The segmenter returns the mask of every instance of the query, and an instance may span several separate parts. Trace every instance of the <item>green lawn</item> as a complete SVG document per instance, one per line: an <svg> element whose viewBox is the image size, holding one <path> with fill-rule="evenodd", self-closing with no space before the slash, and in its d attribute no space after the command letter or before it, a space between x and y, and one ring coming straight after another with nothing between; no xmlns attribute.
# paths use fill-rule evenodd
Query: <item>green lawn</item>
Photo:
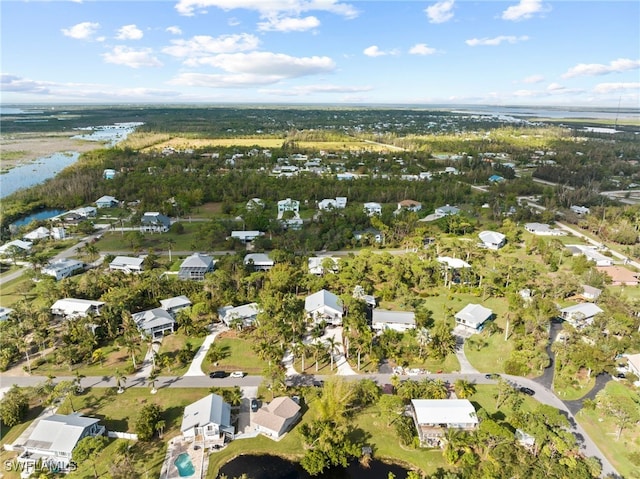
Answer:
<svg viewBox="0 0 640 479"><path fill-rule="evenodd" d="M620 439L616 440L617 428L610 418L604 416L597 410L582 409L576 416L577 421L583 426L587 433L623 477L630 479L640 479L640 465L632 462L629 456L632 453L640 454L640 425L623 430ZM633 397L634 393L628 386L611 380L604 388L613 393ZM639 394L635 393L636 399Z"/></svg>
<svg viewBox="0 0 640 479"><path fill-rule="evenodd" d="M204 341L205 337L190 337L180 333L173 333L175 334L166 335L163 339L158 353L161 354L169 353L174 358L178 351L184 348L187 342L191 344L192 350L195 354ZM180 364L176 358L172 363L170 368L165 367L161 373L173 376L180 376L187 372L191 362L184 364Z"/></svg>
<svg viewBox="0 0 640 479"><path fill-rule="evenodd" d="M497 333L490 335L486 332L481 332L478 339L486 341L486 345L479 349L466 341L465 344L465 354L470 363L477 369L482 372L491 373L504 373L504 362L509 359L513 348L513 341L504 341L504 333Z"/></svg>
<svg viewBox="0 0 640 479"><path fill-rule="evenodd" d="M252 347L252 341L239 335L234 331L229 331L219 335L213 343L225 353L225 357L219 361L217 365L213 365L206 357L202 365L202 371L207 372L213 370L219 370L232 371L239 370L249 374L262 374L264 369L268 366L267 362L260 359Z"/></svg>
<svg viewBox="0 0 640 479"><path fill-rule="evenodd" d="M171 239L175 242L172 246L172 251L191 251L195 233L201 223L197 222L190 223L187 221L180 222L184 227L184 232L181 234L171 232L163 233L143 233L144 238L140 246L139 250L147 250L152 249L158 252L168 252L167 240ZM117 231L109 231L102 235L102 238L95 243L96 247L101 251L125 251L132 250L131 244L127 238L128 231L123 232Z"/></svg>

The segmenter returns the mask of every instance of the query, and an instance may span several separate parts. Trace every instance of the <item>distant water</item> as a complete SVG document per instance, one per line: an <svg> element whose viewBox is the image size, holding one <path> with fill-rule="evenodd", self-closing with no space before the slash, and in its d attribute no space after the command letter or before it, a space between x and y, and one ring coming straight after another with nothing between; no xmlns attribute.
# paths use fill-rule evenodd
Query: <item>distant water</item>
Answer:
<svg viewBox="0 0 640 479"><path fill-rule="evenodd" d="M75 128L79 131L87 131L88 133L73 136L72 139L78 139L88 141L106 142L108 146L111 147L122 141L139 126L144 124L141 122L129 122L127 123L117 123L110 125L82 128Z"/></svg>
<svg viewBox="0 0 640 479"><path fill-rule="evenodd" d="M29 114L39 114L45 112L42 110L26 110L21 108L9 107L0 107L0 115L6 115Z"/></svg>
<svg viewBox="0 0 640 479"><path fill-rule="evenodd" d="M37 212L24 217L11 224L10 226L18 227L27 225L33 221L38 220L43 220L55 217L65 212L65 210L57 209L45 209Z"/></svg>
<svg viewBox="0 0 640 479"><path fill-rule="evenodd" d="M5 173L0 175L0 198L3 198L23 188L31 187L57 175L60 171L76 162L80 155L78 152L60 152L47 157L40 158L34 161L13 168Z"/></svg>
<svg viewBox="0 0 640 479"><path fill-rule="evenodd" d="M452 110L452 113L460 113L486 115L498 115L522 117L547 118L565 118L569 119L574 118L607 119L640 119L640 110L636 109L624 108L619 110L614 108L608 109L567 108L531 107L489 106L476 105L476 106L463 107Z"/></svg>

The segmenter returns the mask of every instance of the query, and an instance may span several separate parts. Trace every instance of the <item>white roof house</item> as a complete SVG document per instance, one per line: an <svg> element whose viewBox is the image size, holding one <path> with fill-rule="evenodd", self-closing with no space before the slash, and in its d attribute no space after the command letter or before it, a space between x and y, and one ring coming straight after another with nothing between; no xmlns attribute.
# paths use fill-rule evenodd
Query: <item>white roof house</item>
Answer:
<svg viewBox="0 0 640 479"><path fill-rule="evenodd" d="M380 215L382 212L382 207L379 203L373 202L367 202L363 204L364 212L369 216Z"/></svg>
<svg viewBox="0 0 640 479"><path fill-rule="evenodd" d="M640 377L640 353L636 354L628 355L626 357L629 371L636 375L636 376Z"/></svg>
<svg viewBox="0 0 640 479"><path fill-rule="evenodd" d="M64 227L52 227L50 231L51 233L51 237L56 240L61 240L66 238L66 231Z"/></svg>
<svg viewBox="0 0 640 479"><path fill-rule="evenodd" d="M471 268L471 265L461 259L446 256L442 256L437 258L438 262L449 268L457 269L466 268Z"/></svg>
<svg viewBox="0 0 640 479"><path fill-rule="evenodd" d="M614 263L612 257L606 256L599 252L595 246L581 245L567 245L567 248L572 251L574 255L578 255L582 254L590 261L596 264L596 266L612 266Z"/></svg>
<svg viewBox="0 0 640 479"><path fill-rule="evenodd" d="M204 275L214 270L215 261L208 255L200 253L194 253L182 262L178 274L178 278L182 279L199 280L204 280Z"/></svg>
<svg viewBox="0 0 640 479"><path fill-rule="evenodd" d="M286 198L288 199L278 201L277 206L278 210L278 214L277 218L280 219L282 218L284 212L289 211L294 212L296 217L298 216L300 203L298 200L293 200L290 198Z"/></svg>
<svg viewBox="0 0 640 479"><path fill-rule="evenodd" d="M271 438L277 439L287 432L290 428L300 416L300 407L294 400L287 396L282 396L273 399L270 403L261 407L253 417L251 421L257 431Z"/></svg>
<svg viewBox="0 0 640 479"><path fill-rule="evenodd" d="M144 258L136 257L121 256L117 256L109 263L109 269L113 271L122 271L126 273L139 273L143 271L143 266Z"/></svg>
<svg viewBox="0 0 640 479"><path fill-rule="evenodd" d="M182 295L174 297L160 300L161 308L168 312L174 317L177 312L183 309L190 307L193 303L186 296Z"/></svg>
<svg viewBox="0 0 640 479"><path fill-rule="evenodd" d="M380 230L370 227L363 230L354 231L354 237L357 241L361 241L368 238L372 239L375 243L382 243L384 239L384 235Z"/></svg>
<svg viewBox="0 0 640 479"><path fill-rule="evenodd" d="M20 240L13 240L6 243L0 247L0 255L5 255L9 254L12 249L15 248L19 251L24 253L30 251L32 244L31 242Z"/></svg>
<svg viewBox="0 0 640 479"><path fill-rule="evenodd" d="M335 199L329 198L331 199L325 199L321 200L318 204L318 208L321 210L338 209L345 209L347 202L347 197L336 197Z"/></svg>
<svg viewBox="0 0 640 479"><path fill-rule="evenodd" d="M236 321L240 321L241 327L251 327L256 321L260 310L257 303L251 303L235 307L229 305L218 309L219 319L228 326L230 326Z"/></svg>
<svg viewBox="0 0 640 479"><path fill-rule="evenodd" d="M14 310L13 309L0 306L0 321L8 320L11 314Z"/></svg>
<svg viewBox="0 0 640 479"><path fill-rule="evenodd" d="M68 277L84 268L84 263L75 259L67 258L65 259L60 259L49 264L41 270L43 274L54 277L57 281Z"/></svg>
<svg viewBox="0 0 640 479"><path fill-rule="evenodd" d="M473 404L468 399L412 399L411 403L414 422L416 426L421 445L434 447L443 445L441 439L446 433L447 429L468 430L473 430L478 427L479 421Z"/></svg>
<svg viewBox="0 0 640 479"><path fill-rule="evenodd" d="M161 308L156 308L132 314L132 317L138 328L141 332L154 338L161 337L165 334L174 332L175 320L173 316L167 311Z"/></svg>
<svg viewBox="0 0 640 479"><path fill-rule="evenodd" d="M84 206L86 207L81 207L70 211L70 213L74 213L84 218L92 218L96 216L97 214L97 208L92 206Z"/></svg>
<svg viewBox="0 0 640 479"><path fill-rule="evenodd" d="M467 328L474 330L479 331L484 322L490 319L493 315L493 311L478 304L470 303L457 313L455 315L455 320L457 325L461 325Z"/></svg>
<svg viewBox="0 0 640 479"><path fill-rule="evenodd" d="M267 254L261 253L250 253L245 256L243 261L244 265L251 265L255 271L267 271L271 269L275 263Z"/></svg>
<svg viewBox="0 0 640 479"><path fill-rule="evenodd" d="M262 232L253 230L251 231L232 231L230 237L235 238L242 242L242 243L246 243L252 241L257 238L264 235L266 233Z"/></svg>
<svg viewBox="0 0 640 479"><path fill-rule="evenodd" d="M99 315L101 310L105 303L100 301L96 301L72 298L65 298L56 301L50 308L52 314L62 316L68 319L72 319L78 317L84 317L90 315L90 314Z"/></svg>
<svg viewBox="0 0 640 479"><path fill-rule="evenodd" d="M436 218L440 218L451 215L456 215L460 213L460 209L454 206L451 206L447 204L447 205L436 208L435 209L434 213L436 217Z"/></svg>
<svg viewBox="0 0 640 479"><path fill-rule="evenodd" d="M231 424L231 406L223 400L222 396L215 394L211 394L185 407L181 427L181 431L184 438L191 438L200 435L206 440L213 441L223 438L226 433L232 437L234 433L234 428Z"/></svg>
<svg viewBox="0 0 640 479"><path fill-rule="evenodd" d="M119 205L119 201L114 197L112 196L104 195L95 201L96 207L99 208L109 208L116 207Z"/></svg>
<svg viewBox="0 0 640 479"><path fill-rule="evenodd" d="M308 269L310 274L321 276L327 272L337 273L338 269L338 258L327 256L321 256L319 257L310 257L308 260Z"/></svg>
<svg viewBox="0 0 640 479"><path fill-rule="evenodd" d="M587 207L577 205L574 205L570 206L570 210L579 215L583 215L588 214L590 213L590 209Z"/></svg>
<svg viewBox="0 0 640 479"><path fill-rule="evenodd" d="M551 228L548 224L534 223L526 223L524 227L526 231L536 235L543 236L562 236L566 235L566 231Z"/></svg>
<svg viewBox="0 0 640 479"><path fill-rule="evenodd" d="M86 417L77 412L69 415L54 414L37 421L28 438L21 446L23 451L17 460L27 466L32 468L39 459L44 463L49 463L63 470L67 468L72 458L72 453L78 442L85 437L100 435L104 433L105 428L99 424L99 419ZM34 472L27 469L25 472Z"/></svg>
<svg viewBox="0 0 640 479"><path fill-rule="evenodd" d="M41 226L23 236L24 239L30 241L45 239L50 236L50 230L45 227Z"/></svg>
<svg viewBox="0 0 640 479"><path fill-rule="evenodd" d="M502 233L491 231L482 231L478 235L485 248L497 250L504 246L506 242L506 236Z"/></svg>
<svg viewBox="0 0 640 479"><path fill-rule="evenodd" d="M324 289L323 289L309 296L305 300L305 310L308 316L316 322L326 321L327 323L337 325L342 324L342 317L344 312L342 302L338 296Z"/></svg>
<svg viewBox="0 0 640 479"><path fill-rule="evenodd" d="M392 330L404 332L410 329L415 329L416 325L414 312L394 311L375 309L372 312L372 329L377 331Z"/></svg>
<svg viewBox="0 0 640 479"><path fill-rule="evenodd" d="M584 326L592 323L595 316L603 312L603 310L594 303L587 302L560 309L560 317L576 328L580 328Z"/></svg>

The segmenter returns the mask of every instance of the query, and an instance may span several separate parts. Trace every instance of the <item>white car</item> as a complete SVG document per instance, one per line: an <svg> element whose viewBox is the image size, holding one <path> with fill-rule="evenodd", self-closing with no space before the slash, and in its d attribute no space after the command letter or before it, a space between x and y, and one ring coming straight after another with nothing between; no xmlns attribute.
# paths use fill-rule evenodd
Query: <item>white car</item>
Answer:
<svg viewBox="0 0 640 479"><path fill-rule="evenodd" d="M232 378L243 378L244 376L244 372L240 371L235 371L230 374L231 379Z"/></svg>

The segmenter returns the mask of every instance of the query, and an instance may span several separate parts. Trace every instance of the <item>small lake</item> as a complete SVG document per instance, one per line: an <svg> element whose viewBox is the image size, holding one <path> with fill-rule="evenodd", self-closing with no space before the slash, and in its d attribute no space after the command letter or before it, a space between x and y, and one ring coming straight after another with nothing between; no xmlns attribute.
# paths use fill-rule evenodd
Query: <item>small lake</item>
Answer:
<svg viewBox="0 0 640 479"><path fill-rule="evenodd" d="M31 187L57 175L60 171L76 162L80 155L78 152L60 152L46 157L40 158L34 161L17 166L0 175L0 198L6 197L22 188Z"/></svg>
<svg viewBox="0 0 640 479"><path fill-rule="evenodd" d="M409 470L397 465L390 465L377 460L372 460L369 468L365 468L357 462L352 463L348 468L333 468L318 476L311 476L298 464L276 456L243 455L236 458L224 465L219 472L219 476L224 474L229 478L239 477L245 472L250 479L375 479L388 479L389 472L393 473L397 479L405 479Z"/></svg>
<svg viewBox="0 0 640 479"><path fill-rule="evenodd" d="M12 227L19 227L27 225L33 221L38 220L45 220L59 215L65 212L67 210L55 209L44 209L37 212L28 215L18 220L10 225Z"/></svg>

